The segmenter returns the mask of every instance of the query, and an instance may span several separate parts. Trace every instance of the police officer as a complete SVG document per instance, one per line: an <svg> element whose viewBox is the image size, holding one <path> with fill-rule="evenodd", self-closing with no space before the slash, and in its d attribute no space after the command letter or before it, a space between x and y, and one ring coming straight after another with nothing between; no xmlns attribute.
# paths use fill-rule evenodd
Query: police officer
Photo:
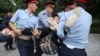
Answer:
<svg viewBox="0 0 100 56"><path fill-rule="evenodd" d="M48 27L49 28L50 27L47 21L47 18L52 16L52 14L54 10L55 3L53 2L47 2L46 4L45 2L45 7L46 5L45 9L38 14L39 23L38 28L43 28ZM39 45L40 39L36 39L36 51L35 56L41 56L43 52L42 51L40 47L40 43ZM41 38L41 37L40 36L40 38Z"/></svg>
<svg viewBox="0 0 100 56"><path fill-rule="evenodd" d="M34 52L33 41L31 35L19 35L21 34L20 31L25 29L26 28L33 28L33 29L37 26L38 22L38 21L37 17L32 13L35 12L37 8L38 0L27 0L27 7L28 5L27 9L23 10L20 9L16 11L14 15L11 19L9 23L11 29L18 35L17 44L20 55L21 56L34 56ZM17 26L17 30L14 26L14 22L16 22Z"/></svg>
<svg viewBox="0 0 100 56"><path fill-rule="evenodd" d="M45 7L46 5L45 9L38 14L39 22L39 28L48 27L49 27L49 25L46 19L49 17L51 17L54 10L55 3L53 2L47 2L46 4L45 2Z"/></svg>
<svg viewBox="0 0 100 56"><path fill-rule="evenodd" d="M71 10L68 6L74 3L72 2L74 1L68 0L65 1L64 10L62 11L57 13L60 18L62 17L64 13Z"/></svg>
<svg viewBox="0 0 100 56"><path fill-rule="evenodd" d="M65 27L65 23L67 19L68 21L68 17L72 14L73 10L69 11L70 12L65 12L65 14L61 17L57 31L58 36L62 39L63 43L62 42L61 46L59 50L59 54L58 52L59 56L87 56L85 50L85 48L88 42L88 36L90 29L90 27L92 23L92 18L91 14L89 14L86 10L85 12L85 7L88 2L88 0L73 0L74 4L71 4L69 7L73 9L78 8L80 11L81 12L80 15L76 21L76 23L72 26L68 28L71 30L68 31L66 35L65 36L63 31Z"/></svg>

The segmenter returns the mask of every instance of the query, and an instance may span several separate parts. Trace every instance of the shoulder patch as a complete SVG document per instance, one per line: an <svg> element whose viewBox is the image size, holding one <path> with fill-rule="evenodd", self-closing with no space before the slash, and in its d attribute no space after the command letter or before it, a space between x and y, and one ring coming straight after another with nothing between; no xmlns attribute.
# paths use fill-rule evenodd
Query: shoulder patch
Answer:
<svg viewBox="0 0 100 56"><path fill-rule="evenodd" d="M45 15L45 13L42 14Z"/></svg>

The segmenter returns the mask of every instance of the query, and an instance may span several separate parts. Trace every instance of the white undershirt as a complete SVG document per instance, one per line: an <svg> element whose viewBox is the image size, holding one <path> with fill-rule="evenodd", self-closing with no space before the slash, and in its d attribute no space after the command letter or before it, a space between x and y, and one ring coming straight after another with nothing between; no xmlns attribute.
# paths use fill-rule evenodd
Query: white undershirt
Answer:
<svg viewBox="0 0 100 56"><path fill-rule="evenodd" d="M80 49L84 49L85 48L81 48L71 45L63 43L69 48L72 49L76 48Z"/></svg>

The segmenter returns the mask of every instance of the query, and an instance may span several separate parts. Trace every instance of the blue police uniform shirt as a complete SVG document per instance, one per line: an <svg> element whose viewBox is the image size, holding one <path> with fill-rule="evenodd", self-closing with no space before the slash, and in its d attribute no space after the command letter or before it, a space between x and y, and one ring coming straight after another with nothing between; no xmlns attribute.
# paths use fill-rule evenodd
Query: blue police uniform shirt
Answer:
<svg viewBox="0 0 100 56"><path fill-rule="evenodd" d="M62 12L58 12L57 15L61 18L65 12L66 11L60 11Z"/></svg>
<svg viewBox="0 0 100 56"><path fill-rule="evenodd" d="M13 17L12 17L10 21L14 23L15 21L17 25L18 30L19 29L31 28L38 27L38 21L37 17L33 14L30 14L30 16L27 9L24 10L18 9L15 13Z"/></svg>
<svg viewBox="0 0 100 56"><path fill-rule="evenodd" d="M42 11L38 14L39 23L38 24L39 29L40 28L45 27L49 27L50 26L47 21L47 18L52 16L46 12L48 11L44 10Z"/></svg>
<svg viewBox="0 0 100 56"><path fill-rule="evenodd" d="M65 36L63 31L65 27L65 22L72 13L72 11L66 12L65 13L61 18L59 24L57 31L58 36L62 39L64 44L67 45L75 46L77 48L83 48L81 49L85 48L88 42L88 36L90 29L90 27L92 23L92 16L82 8L80 6L79 8L81 12L81 15L80 16L77 20L77 21L74 26L70 27L70 32L69 30Z"/></svg>

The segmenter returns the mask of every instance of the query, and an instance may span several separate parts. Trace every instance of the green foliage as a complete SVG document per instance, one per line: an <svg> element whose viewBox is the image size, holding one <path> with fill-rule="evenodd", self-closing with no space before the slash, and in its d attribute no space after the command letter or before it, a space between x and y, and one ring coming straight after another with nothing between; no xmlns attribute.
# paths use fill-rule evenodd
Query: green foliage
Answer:
<svg viewBox="0 0 100 56"><path fill-rule="evenodd" d="M95 19L96 19L100 20L99 17L100 19L100 11L99 13L100 9L100 5L99 7L100 3L100 0L90 0L90 1L87 7L87 11L91 13Z"/></svg>
<svg viewBox="0 0 100 56"><path fill-rule="evenodd" d="M6 11L11 10L13 9L13 5L11 4L9 0L0 0L0 13L3 12L5 13ZM6 2L5 3L5 1L6 1Z"/></svg>

